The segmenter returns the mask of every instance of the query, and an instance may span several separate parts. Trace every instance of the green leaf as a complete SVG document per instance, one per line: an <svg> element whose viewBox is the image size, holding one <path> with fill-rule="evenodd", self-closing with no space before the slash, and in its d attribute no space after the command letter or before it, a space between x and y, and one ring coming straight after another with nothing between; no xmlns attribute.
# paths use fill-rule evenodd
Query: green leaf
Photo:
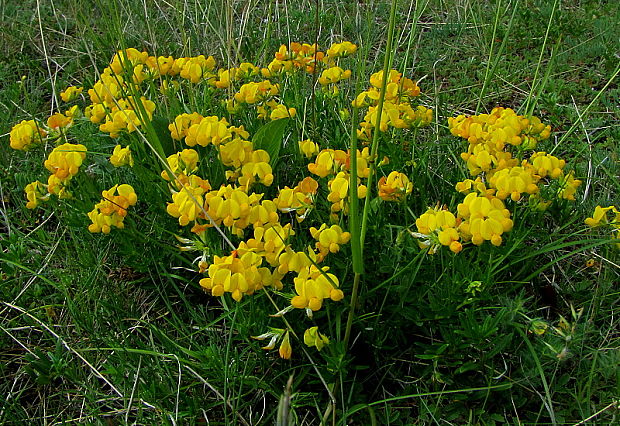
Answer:
<svg viewBox="0 0 620 426"><path fill-rule="evenodd" d="M153 117L151 123L161 145L161 149L166 156L169 156L177 151L177 147L175 146L175 142L172 138L168 129L168 121L163 117Z"/></svg>
<svg viewBox="0 0 620 426"><path fill-rule="evenodd" d="M278 157L281 148L285 130L289 121L288 117L283 119L275 120L268 123L262 127L257 131L252 139L254 150L263 149L270 155L270 164L273 169Z"/></svg>

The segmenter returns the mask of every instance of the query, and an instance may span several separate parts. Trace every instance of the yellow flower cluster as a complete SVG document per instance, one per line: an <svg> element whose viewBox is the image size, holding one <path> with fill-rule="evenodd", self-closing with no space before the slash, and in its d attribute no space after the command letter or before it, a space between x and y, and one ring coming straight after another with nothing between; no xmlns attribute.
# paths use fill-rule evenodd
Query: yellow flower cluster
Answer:
<svg viewBox="0 0 620 426"><path fill-rule="evenodd" d="M10 132L10 147L17 150L29 150L34 146L42 143L45 137L51 139L58 143L66 140L61 129L69 128L73 123L74 119L79 113L79 107L75 105L63 114L58 112L48 117L45 126L33 120L24 120L13 126Z"/></svg>
<svg viewBox="0 0 620 426"><path fill-rule="evenodd" d="M283 276L290 272L296 274L296 293L291 302L291 307L308 308L308 312L319 309L326 297L338 302L344 295L338 288L338 278L326 272L329 268L316 266L330 253L334 253L350 240L350 234L336 225L329 227L325 224L310 231L316 240L316 253L312 250L296 252L289 242L289 237L294 234L291 224L280 224L278 212L295 212L299 221L303 220L312 208L319 183L310 177L306 177L293 188L283 187L274 200L264 199L262 193L250 193L250 186L255 180L269 185L273 179L267 151L253 149L253 143L248 140L249 134L242 128L233 128L226 120L215 117L202 117L196 114L186 114L178 117L169 128L175 139L195 139L194 145L214 145L220 154L219 158L224 165L235 169L226 171L227 178L236 179L239 186L221 185L219 189L211 190L207 182L195 175L199 158L198 152L188 149L167 158L170 167L184 183L184 188L173 189L172 202L168 204L168 213L179 220L181 226L192 225L192 232L201 235L210 227L215 225L227 227L233 235L244 239L246 229L251 225L254 231L229 256L217 257L208 269L208 277L201 281L201 285L215 296L229 292L236 301L268 285L281 289ZM325 172L324 176L337 176L329 183L336 192L338 174L348 173L351 161L347 152L334 150L326 150L316 165ZM368 148L358 153L358 169L361 177L368 177ZM311 152L319 148L308 140ZM329 165L324 163L328 157L333 159Z"/></svg>
<svg viewBox="0 0 620 426"><path fill-rule="evenodd" d="M329 227L325 224L322 224L319 228L311 227L310 232L312 236L317 242L315 246L319 252L317 258L319 263L330 253L337 253L340 249L340 245L346 244L350 241L351 235L349 232L344 232L340 226L336 225Z"/></svg>
<svg viewBox="0 0 620 426"><path fill-rule="evenodd" d="M284 294L291 303L285 310L304 309L308 315L322 308L327 299L340 302L344 296L337 277L322 263L329 253L337 253L352 237L339 225L318 224L310 229L315 244L304 249L293 247L294 224L279 220L287 212L301 222L312 212L319 193L319 181L302 175L296 186L280 188L272 200L256 189L256 183L268 186L274 182L270 154L254 145L244 127L233 127L225 117L194 113L179 114L168 126L172 139L188 145L167 157L167 167L161 174L172 193L166 211L195 236L193 240L179 237L184 249L203 250L198 268L206 275L199 284L216 297L228 293L237 301L267 286L282 290L284 277L290 273L295 288ZM320 85L332 88L352 75L340 60L356 52L357 47L349 42L333 44L324 54L316 45L296 43L281 47L268 67L261 69L248 62L233 68L217 69L214 58L202 56L179 58L152 55L132 48L117 52L89 91L84 116L110 137L136 138L128 134L145 127L153 118L156 104L141 94L160 93L168 97L185 95L189 83L202 84L205 95L222 101L221 106L234 113L252 109L259 118L274 120L296 117L296 110L283 104L280 90L286 82L282 73L314 73ZM52 174L47 184L36 181L25 187L28 208L33 208L53 195L66 196L65 185L78 171L86 157L86 146L67 143L67 130L82 113L77 104L63 114L55 112L42 127L33 121L19 123L11 132L11 146L26 149L43 140L58 140L60 145L52 151L45 165ZM350 152L332 149L320 151L318 144L306 139L299 143L300 152L310 160L316 158L307 168L312 174L326 179L322 183L331 206L332 220L338 211L347 212L350 187ZM102 192L103 199L89 212L90 232L110 233L112 228L123 228L128 208L138 203L134 188L124 183ZM219 225L236 243L233 252L212 256L206 250L208 228ZM408 110L400 100L413 96L417 87L410 79L397 80L399 117L413 122L428 114L416 109ZM107 157L114 167L134 166L134 142L116 144ZM365 197L367 189L362 180L368 178L370 161L369 148L357 151L358 197ZM224 168L224 182L213 189L209 181L199 176L201 170L214 166L213 161L220 161ZM304 343L320 350L330 341L313 326L304 333ZM290 359L292 352L288 330L282 330L272 334L281 342L279 355ZM82 87L71 86L61 93L64 102L72 102L81 97ZM387 183L386 192L398 193L406 177L396 176ZM411 192L406 181L402 191Z"/></svg>
<svg viewBox="0 0 620 426"><path fill-rule="evenodd" d="M499 198L492 196L482 196L471 192L457 208L458 217L446 209L430 208L416 220L417 232L412 235L420 240L420 247L429 249L429 253L435 253L438 247L445 246L455 253L459 253L462 249L463 242L471 242L475 245L480 245L489 240L493 245L498 246L502 244L502 234L511 230L514 224L510 218L510 213Z"/></svg>
<svg viewBox="0 0 620 426"><path fill-rule="evenodd" d="M351 70L344 70L338 66L334 66L324 70L318 80L319 84L326 86L332 84L336 84L342 80L347 79L351 77Z"/></svg>
<svg viewBox="0 0 620 426"><path fill-rule="evenodd" d="M153 56L149 56L147 52L141 52L134 48L130 48L123 51L119 51L113 58L109 67L114 74L119 75L129 75L134 83L139 84L145 80L163 76L179 76L194 83L198 83L204 80L208 80L211 84L215 78L213 71L216 64L213 56L205 57L203 54L195 57L185 57L176 59L171 56L166 57L162 56L157 57Z"/></svg>
<svg viewBox="0 0 620 426"><path fill-rule="evenodd" d="M48 127L53 130L57 130L68 127L73 123L73 117L65 115L61 113L55 113L48 118L47 123Z"/></svg>
<svg viewBox="0 0 620 426"><path fill-rule="evenodd" d="M413 185L405 174L393 170L387 177L383 176L378 182L379 196L383 201L402 201L406 196L412 192Z"/></svg>
<svg viewBox="0 0 620 426"><path fill-rule="evenodd" d="M386 82L385 98L381 115L380 131L385 132L389 126L401 129L417 128L429 125L433 117L433 111L420 105L414 107L410 103L412 99L419 96L421 90L416 83L410 79L402 76L400 72L392 69L389 73ZM352 103L354 107L363 108L369 107L358 131L358 138L364 141L370 141L372 128L376 125L378 110L378 104L383 77L383 71L379 71L370 77L371 88L360 93Z"/></svg>
<svg viewBox="0 0 620 426"><path fill-rule="evenodd" d="M66 184L77 174L82 163L86 156L87 149L84 145L65 143L53 149L44 163L45 166L51 174L48 179L48 193L55 194L61 197L70 196L65 190Z"/></svg>
<svg viewBox="0 0 620 426"><path fill-rule="evenodd" d="M273 84L268 80L264 80L258 83L252 82L244 84L234 96L235 101L240 103L253 104L264 102L276 96L279 92L279 84Z"/></svg>
<svg viewBox="0 0 620 426"><path fill-rule="evenodd" d="M37 123L33 120L25 120L12 127L10 134L10 147L17 150L28 150L34 145L42 142L42 138L46 136L47 132Z"/></svg>
<svg viewBox="0 0 620 426"><path fill-rule="evenodd" d="M187 130L185 138L185 143L191 147L198 145L205 147L211 144L217 146L225 142L232 137L232 133L229 127L228 121L224 118L221 119L216 116L207 116L209 117L204 117L196 124L192 124Z"/></svg>
<svg viewBox="0 0 620 426"><path fill-rule="evenodd" d="M296 108L288 108L284 105L280 104L273 100L269 100L261 105L257 105L258 119L267 119L276 120L284 118L291 118L296 116Z"/></svg>
<svg viewBox="0 0 620 426"><path fill-rule="evenodd" d="M282 285L277 276L272 275L271 271L265 267L261 267L262 261L262 257L247 248L243 242L242 242L237 250L233 251L230 256L214 256L214 260L208 269L208 277L200 280L200 285L207 290L209 290L213 296L221 296L225 293L230 293L234 300L239 301L246 295L250 295L266 286L272 286L277 289L281 289Z"/></svg>
<svg viewBox="0 0 620 426"><path fill-rule="evenodd" d="M421 248L429 248L429 253L435 253L439 246L446 246L455 253L459 253L462 249L462 245L459 241L460 237L458 230L458 225L461 222L452 213L445 209L430 209L430 208L416 220L417 233L413 235L422 239L419 243Z"/></svg>
<svg viewBox="0 0 620 426"><path fill-rule="evenodd" d="M292 67L304 69L309 73L313 73L317 63L323 60L325 56L324 52L319 51L317 45L304 43L292 42L289 46L289 50L285 45L281 45L278 51L275 55L275 61L278 61L278 66L280 66L286 70L292 69ZM271 67L272 63L267 67L267 71L261 70L263 74L271 75Z"/></svg>
<svg viewBox="0 0 620 426"><path fill-rule="evenodd" d="M199 156L198 152L192 149L184 149L183 151L170 155L167 159L168 166L177 178L183 183L186 181L188 176L193 174L197 171L199 160ZM167 171L165 170L161 172L161 177L168 181L172 180L173 178L169 176Z"/></svg>
<svg viewBox="0 0 620 426"><path fill-rule="evenodd" d="M127 184L120 185L115 185L111 188L102 192L102 200L96 204L94 208L88 215L92 223L88 228L91 233L101 233L108 234L113 226L120 229L124 228L124 218L126 217L128 208L137 203L137 196L132 186Z"/></svg>
<svg viewBox="0 0 620 426"><path fill-rule="evenodd" d="M327 51L326 54L327 63L330 63L340 58L349 56L356 53L357 49L357 45L347 41L340 43L335 43L330 46Z"/></svg>
<svg viewBox="0 0 620 426"><path fill-rule="evenodd" d="M82 87L70 86L69 87L60 93L61 99L65 102L69 102L74 100L82 93L83 89Z"/></svg>
<svg viewBox="0 0 620 426"><path fill-rule="evenodd" d="M295 211L298 222L300 222L304 220L313 207L315 195L318 189L318 182L310 177L306 177L293 188L286 186L280 190L278 195L274 202L276 205L278 210L286 213Z"/></svg>
<svg viewBox="0 0 620 426"><path fill-rule="evenodd" d="M129 146L124 148L120 145L116 145L110 158L110 163L116 167L120 167L128 165L132 168L134 164L134 160L131 153Z"/></svg>
<svg viewBox="0 0 620 426"><path fill-rule="evenodd" d="M502 234L511 230L513 226L509 210L505 208L504 203L498 198L490 196L480 196L474 192L467 195L462 203L458 205L458 216L464 220L459 226L459 230L465 241L470 241L476 245L480 245L485 241L490 241L493 245L498 246L502 243Z"/></svg>
<svg viewBox="0 0 620 426"><path fill-rule="evenodd" d="M294 308L303 309L309 309L312 311L317 311L321 309L324 299L330 299L334 301L339 301L343 299L344 295L342 290L338 289L339 283L336 276L327 272L329 267L318 267L313 265L303 269L294 280L296 294L291 300L291 304Z"/></svg>
<svg viewBox="0 0 620 426"><path fill-rule="evenodd" d="M334 43L328 48L327 53L318 50L317 44L304 44L293 42L289 46L281 45L272 62L265 68L261 68L261 74L266 78L276 77L284 73L289 73L293 72L297 69L302 69L309 73L313 73L317 67L325 64L331 67L335 65L339 59L354 54L357 50L357 46L350 42L346 41L341 43Z"/></svg>
<svg viewBox="0 0 620 426"><path fill-rule="evenodd" d="M187 136L187 133L190 127L200 124L204 117L198 113L194 112L195 113L188 114L184 113L176 117L173 123L169 124L168 128L171 133L171 137L175 140L181 140Z"/></svg>
<svg viewBox="0 0 620 426"><path fill-rule="evenodd" d="M250 63L244 62L237 68L223 69L219 69L217 74L217 78L214 84L217 88L224 89L230 87L232 83L241 80L247 79L257 75L261 72L259 68Z"/></svg>
<svg viewBox="0 0 620 426"><path fill-rule="evenodd" d="M211 189L208 181L202 179L195 175L191 175L187 180L179 191L172 194L172 203L168 203L167 208L167 213L178 219L180 225L185 226L192 222L196 221L200 217L204 216L202 211L203 205L203 194Z"/></svg>
<svg viewBox="0 0 620 426"><path fill-rule="evenodd" d="M197 113L180 115L169 126L172 138L178 140L185 139L185 143L192 147L198 145L205 147L211 144L217 147L223 165L235 168L226 172L227 179L236 181L247 191L252 184L259 182L267 186L273 182L273 177L269 154L263 150L253 150L253 142L245 140L250 136L243 126L238 127L230 126L226 119L215 116L203 117Z"/></svg>
<svg viewBox="0 0 620 426"><path fill-rule="evenodd" d="M47 185L42 183L37 180L37 181L30 183L25 187L26 197L28 201L25 207L29 209L33 209L38 206L40 201L46 201L49 199L50 195L47 190Z"/></svg>
<svg viewBox="0 0 620 426"><path fill-rule="evenodd" d="M308 170L312 173L322 178L334 176L328 182L327 186L329 190L329 194L327 198L331 203L332 220L336 220L338 211L348 214L348 204L347 200L349 195L351 157L349 151L346 152L341 150L325 149L320 151L314 162L308 164ZM368 178L370 170L369 165L370 153L367 147L361 151L357 150L357 171L358 175L357 192L359 198L364 198L367 193L367 187L361 183L361 178Z"/></svg>
<svg viewBox="0 0 620 426"><path fill-rule="evenodd" d="M112 138L117 138L123 130L129 133L134 132L137 128L141 126L144 120L151 120L155 107L155 103L143 97L136 99L130 96L125 99L121 99L115 102L111 105L99 104L108 107L105 115L106 121L99 126L100 132L109 133ZM93 121L98 117L91 115L89 120ZM146 117L142 117L141 109L146 113ZM138 101L141 105L137 105Z"/></svg>
<svg viewBox="0 0 620 426"><path fill-rule="evenodd" d="M279 258L286 246L286 242L290 236L296 234L291 228L291 223L283 226L278 223L273 223L265 227L260 226L254 228L254 238L247 239L247 247L251 249L255 252L261 254L272 267L279 266Z"/></svg>
<svg viewBox="0 0 620 426"><path fill-rule="evenodd" d="M215 190L208 193L205 200L205 209L217 225L223 224L225 226L231 228L232 233L239 236L243 235L243 230L251 224L255 228L263 226L267 223L273 223L278 221L275 204L270 200L265 200L261 203L262 194L248 194L241 188L234 188L230 185L222 185L219 190Z"/></svg>
<svg viewBox="0 0 620 426"><path fill-rule="evenodd" d="M473 185L466 181L457 183L457 191L468 192L473 189L488 195L495 194L501 201L509 197L514 201L522 200L523 194L529 194L532 205L545 209L549 202L540 198L540 183L547 183L551 180L557 181L557 197L573 201L576 188L582 183L574 177L572 173L564 174L565 161L544 152L533 152L528 159L519 160L513 156L512 147L520 154L528 150L533 150L539 142L548 138L550 134L550 125L545 125L536 117L527 118L516 114L512 109L497 107L489 114L467 117L462 115L448 119L451 134L467 139L469 145L467 151L461 154L472 176L480 176L482 185Z"/></svg>

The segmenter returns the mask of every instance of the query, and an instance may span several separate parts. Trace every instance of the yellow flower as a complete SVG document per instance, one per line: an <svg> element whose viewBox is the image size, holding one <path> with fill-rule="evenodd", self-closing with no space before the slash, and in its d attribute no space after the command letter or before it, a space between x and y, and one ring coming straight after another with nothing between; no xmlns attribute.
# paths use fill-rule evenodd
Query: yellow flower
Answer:
<svg viewBox="0 0 620 426"><path fill-rule="evenodd" d="M278 197L274 201L278 209L283 212L288 212L295 211L298 221L302 222L313 207L314 197L318 189L318 182L310 177L306 177L294 188L286 187L280 190Z"/></svg>
<svg viewBox="0 0 620 426"><path fill-rule="evenodd" d="M128 165L133 168L134 162L129 146L122 148L121 145L116 145L110 158L110 162L116 167Z"/></svg>
<svg viewBox="0 0 620 426"><path fill-rule="evenodd" d="M106 117L107 112L106 108L104 104L99 103L95 104L86 107L84 113L85 117L89 119L93 123L101 123Z"/></svg>
<svg viewBox="0 0 620 426"><path fill-rule="evenodd" d="M380 89L382 85L383 75L383 69L371 75L370 80L371 85L378 89ZM390 70L386 81L387 84L392 83L399 83L402 74L395 69Z"/></svg>
<svg viewBox="0 0 620 426"><path fill-rule="evenodd" d="M185 139L186 144L191 147L195 146L197 144L204 147L210 144L218 146L232 138L232 133L229 124L225 118L220 118L216 116L209 116L201 119L198 124L192 124L187 131Z"/></svg>
<svg viewBox="0 0 620 426"><path fill-rule="evenodd" d="M270 159L269 154L263 150L257 150L252 152L248 162L243 165L241 169L241 175L239 178L239 183L246 191L254 182L259 182L267 186L271 185L274 178L271 167L269 163Z"/></svg>
<svg viewBox="0 0 620 426"><path fill-rule="evenodd" d="M532 167L513 167L500 170L492 175L489 181L490 185L497 189L496 195L499 199L503 200L510 196L513 201L520 201L522 193L533 194L537 193L539 189L537 183L539 179L538 175L535 175Z"/></svg>
<svg viewBox="0 0 620 426"><path fill-rule="evenodd" d="M476 245L480 245L485 241L490 241L493 245L498 246L502 243L502 234L512 229L513 223L510 217L510 212L505 208L504 204L499 198L479 196L475 193L471 193L467 195L462 203L458 205L458 213L461 218L465 219L458 228L459 232L467 239L471 239L472 243Z"/></svg>
<svg viewBox="0 0 620 426"><path fill-rule="evenodd" d="M290 343L289 335L289 331L287 330L285 334L281 344L279 348L279 354L281 358L286 359L290 359L292 355L292 347Z"/></svg>
<svg viewBox="0 0 620 426"><path fill-rule="evenodd" d="M102 199L88 215L92 223L88 228L90 232L95 233L101 232L106 234L110 232L112 227L116 227L120 229L124 228L124 219L127 214L128 207L137 204L137 196L132 186L127 184L123 184L114 186L108 190L102 192Z"/></svg>
<svg viewBox="0 0 620 426"><path fill-rule="evenodd" d="M318 144L308 139L307 140L301 141L298 142L300 151L309 159L316 155L319 151L319 147Z"/></svg>
<svg viewBox="0 0 620 426"><path fill-rule="evenodd" d="M351 237L351 233L343 231L341 227L337 225L333 225L328 228L326 224L322 224L319 228L311 227L310 232L313 238L317 240L316 247L319 252L317 259L319 263L330 253L337 253L340 249L340 245L348 243Z"/></svg>
<svg viewBox="0 0 620 426"><path fill-rule="evenodd" d="M167 162L170 168L175 175L180 175L187 176L193 174L197 169L199 160L199 156L198 152L192 149L185 149L184 151L178 152L167 157ZM171 180L171 178L166 170L161 172L161 176L166 180Z"/></svg>
<svg viewBox="0 0 620 426"><path fill-rule="evenodd" d="M296 113L296 109L294 108L287 108L285 105L279 104L272 110L270 114L270 118L272 121L284 118L291 118L295 117Z"/></svg>
<svg viewBox="0 0 620 426"><path fill-rule="evenodd" d="M573 201L575 200L575 196L577 189L581 184L581 180L575 179L572 171L564 176L559 178L560 186L558 193L559 198L568 200Z"/></svg>
<svg viewBox="0 0 620 426"><path fill-rule="evenodd" d="M69 102L77 98L80 93L81 95L83 88L81 87L71 86L66 89L59 94L64 102Z"/></svg>
<svg viewBox="0 0 620 426"><path fill-rule="evenodd" d="M345 41L341 43L333 43L327 51L327 56L328 60L332 60L354 54L357 50L357 46L349 41Z"/></svg>
<svg viewBox="0 0 620 426"><path fill-rule="evenodd" d="M189 58L184 58L181 69L179 74L182 78L190 80L193 83L197 83L204 79L215 81L215 76L211 72L215 67L215 59L211 56L205 59L204 55L198 55L200 56Z"/></svg>
<svg viewBox="0 0 620 426"><path fill-rule="evenodd" d="M10 147L17 150L26 150L30 148L35 144L42 142L42 138L48 134L33 120L26 121L25 120L12 127L10 133Z"/></svg>
<svg viewBox="0 0 620 426"><path fill-rule="evenodd" d="M44 163L45 167L55 176L59 179L64 180L68 180L77 173L82 163L86 156L87 149L84 145L65 143L55 148L50 154L48 158Z"/></svg>
<svg viewBox="0 0 620 426"><path fill-rule="evenodd" d="M171 56L166 57L162 56L154 57L156 56L149 56L146 61L146 64L149 68L151 74L155 77L159 75L164 76L170 74L174 63L174 58Z"/></svg>
<svg viewBox="0 0 620 426"><path fill-rule="evenodd" d="M133 67L138 64L143 64L147 62L148 58L148 52L141 52L134 48L129 48L123 51L118 51L113 58L110 64L111 70L116 74L123 74L125 70L133 70Z"/></svg>
<svg viewBox="0 0 620 426"><path fill-rule="evenodd" d="M90 99L93 104L100 104L105 101L109 105L113 105L116 100L122 98L122 93L126 86L123 77L119 75L113 75L110 69L107 67L101 75L99 80L94 84L93 88L88 90L88 92Z"/></svg>
<svg viewBox="0 0 620 426"><path fill-rule="evenodd" d="M537 152L531 156L530 161L536 172L542 179L548 175L552 178L557 179L562 175L562 170L565 165L565 161L544 152Z"/></svg>
<svg viewBox="0 0 620 426"><path fill-rule="evenodd" d="M262 102L278 94L279 92L279 87L277 84L273 84L268 80L264 80L259 83L252 82L242 85L238 93L235 94L234 98L237 102L251 104Z"/></svg>
<svg viewBox="0 0 620 426"><path fill-rule="evenodd" d="M262 227L254 227L254 238L248 239L247 244L248 248L253 250L263 256L272 267L278 266L278 258L284 250L287 244L286 242L290 236L296 234L291 228L291 223L284 226L279 224L274 224L266 228Z"/></svg>
<svg viewBox="0 0 620 426"><path fill-rule="evenodd" d="M434 254L440 245L449 247L449 249L455 253L459 253L462 249L462 245L459 241L460 235L456 227L460 222L449 210L429 209L416 220L417 233L411 233L415 237L420 239L419 244L421 248L429 248L429 253Z"/></svg>
<svg viewBox="0 0 620 426"><path fill-rule="evenodd" d="M172 203L168 203L167 208L167 213L178 219L180 226L187 226L191 221L195 221L202 213L201 207L203 203L203 199L202 195L206 190L201 186L196 186L190 181L178 192L172 194Z"/></svg>
<svg viewBox="0 0 620 426"><path fill-rule="evenodd" d="M335 66L324 70L318 80L319 84L323 86L330 84L334 84L339 82L342 80L350 78L351 74L351 70L346 70L346 71L339 67Z"/></svg>
<svg viewBox="0 0 620 426"><path fill-rule="evenodd" d="M302 270L294 280L296 294L291 300L291 305L296 308L301 309L309 309L314 312L321 309L324 299L328 298L334 301L339 301L343 299L344 295L342 291L338 288L338 280L336 276L328 272L328 267L317 268L313 265Z"/></svg>
<svg viewBox="0 0 620 426"><path fill-rule="evenodd" d="M291 271L295 272L299 274L302 270L310 267L313 263L317 263L317 257L315 252L308 246L308 252L294 252L288 245L278 258L278 273L285 274Z"/></svg>
<svg viewBox="0 0 620 426"><path fill-rule="evenodd" d="M37 181L28 184L25 188L26 197L28 201L25 208L32 209L37 207L40 201L46 201L49 199L50 195L47 190L46 186L37 180Z"/></svg>
<svg viewBox="0 0 620 426"><path fill-rule="evenodd" d="M171 133L171 137L175 140L182 140L187 134L188 129L195 124L199 124L204 117L195 112L191 114L182 114L176 117L173 123L171 123L168 127Z"/></svg>
<svg viewBox="0 0 620 426"><path fill-rule="evenodd" d="M405 174L393 170L387 177L383 176L378 182L379 192L379 197L385 201L402 201L406 196L412 192L413 185Z"/></svg>
<svg viewBox="0 0 620 426"><path fill-rule="evenodd" d="M325 345L329 344L329 339L324 335L318 331L318 327L316 326L307 329L304 333L304 343L309 347L316 347L320 351Z"/></svg>
<svg viewBox="0 0 620 426"><path fill-rule="evenodd" d="M613 205L606 207L596 206L592 217L585 219L584 223L590 227L596 227L605 225L610 222L608 222L607 214L610 210L614 214L618 215L620 213Z"/></svg>
<svg viewBox="0 0 620 426"><path fill-rule="evenodd" d="M209 290L213 296L219 296L229 292L234 300L239 301L246 295L250 295L261 289L266 285L271 285L277 288L282 288L277 275L271 273L268 268L260 267L263 258L247 248L247 246L242 241L237 250L232 251L231 255L223 257L218 256L214 256L214 260L208 269L209 278L204 278L200 280L200 285L207 290Z"/></svg>
<svg viewBox="0 0 620 426"><path fill-rule="evenodd" d="M314 163L308 164L308 170L312 173L321 177L325 177L331 174L335 174L336 171L346 164L348 154L341 150L325 149L320 151Z"/></svg>
<svg viewBox="0 0 620 426"><path fill-rule="evenodd" d="M65 115L70 118L73 119L74 119L80 115L81 114L81 110L79 109L78 105L75 105L65 111Z"/></svg>

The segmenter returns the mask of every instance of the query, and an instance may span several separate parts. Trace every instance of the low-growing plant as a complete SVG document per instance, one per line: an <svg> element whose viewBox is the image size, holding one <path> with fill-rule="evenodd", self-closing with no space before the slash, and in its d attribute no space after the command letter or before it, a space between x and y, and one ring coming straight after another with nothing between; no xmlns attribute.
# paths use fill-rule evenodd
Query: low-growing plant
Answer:
<svg viewBox="0 0 620 426"><path fill-rule="evenodd" d="M52 210L69 223L98 235L95 241L114 243L128 264L141 274L171 263L180 268L174 278L219 300L207 302L212 310L233 313L232 325L228 324L227 354L235 332L251 350L260 347L300 366L291 368L300 378L294 385L321 397L317 400L291 395L292 378L280 403L277 419L291 418L296 409L312 407L324 421L339 411L343 424L365 409L374 420L373 406L416 396L424 403L416 407L420 421L432 420L440 402L424 402L427 396L441 395L447 385L456 390L444 419L463 420L466 412L486 421L505 421L507 416L486 416L484 407L493 392L500 404L511 402L517 411L534 411L541 406L508 393L515 386L543 386L546 417L556 423L549 382L539 358L565 362L580 342L583 310L572 308L569 320L558 314L556 321L531 316L525 305L546 291L538 275L575 252L620 242L620 207L598 205L590 218L575 217L575 203L582 180L572 161L555 155L551 126L529 112L522 116L509 107L496 106L488 113L455 116L429 127L440 115L420 98L422 78L392 68L394 9L392 5L384 67L366 77L351 59L359 54L356 44L343 40L322 51L318 45L295 42L281 46L269 63L218 67L214 56L154 56L131 47L117 51L89 88L70 86L60 93L63 107L42 121L35 118L17 123L10 132L10 147L45 159L37 180L24 185L26 208ZM42 384L55 380L65 367L60 344L55 353L38 351L29 356L27 372ZM379 394L379 386L390 373L384 363L397 364L399 371L416 370L406 376L389 378L398 385L398 395ZM535 385L512 380L505 359L524 353L531 355L520 367ZM229 388L223 387L224 417L229 420ZM497 305L497 294L511 291L515 298ZM155 246L151 259L132 245ZM588 228L607 228L597 239L586 235ZM523 286L532 280L542 289L538 294ZM424 393L415 386L418 379L428 382ZM398 411L382 420L398 421ZM527 419L541 419L541 411Z"/></svg>

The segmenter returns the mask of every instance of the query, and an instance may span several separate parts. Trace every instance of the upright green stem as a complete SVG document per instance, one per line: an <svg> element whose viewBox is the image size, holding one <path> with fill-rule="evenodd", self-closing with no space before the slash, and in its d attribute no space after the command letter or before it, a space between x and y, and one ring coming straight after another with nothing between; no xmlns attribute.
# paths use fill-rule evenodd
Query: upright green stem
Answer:
<svg viewBox="0 0 620 426"><path fill-rule="evenodd" d="M364 206L362 219L360 241L362 253L368 224L368 218L372 196L372 190L374 183L374 177L376 169L376 164L378 148L378 138L380 131L382 112L384 102L387 83L387 79L389 74L392 56L392 49L395 20L396 5L397 1L393 0L391 6L387 41L384 62L382 83L377 108L377 115L375 125L373 131L373 136L370 159L370 168L367 185L368 185L368 190Z"/></svg>
<svg viewBox="0 0 620 426"><path fill-rule="evenodd" d="M356 272L354 278L353 290L352 293L349 312L346 325L345 334L343 341L345 350L348 350L348 346L351 334L352 326L355 315L355 308L357 304L357 300L359 295L359 288L361 273Z"/></svg>
<svg viewBox="0 0 620 426"><path fill-rule="evenodd" d="M349 216L349 220L351 236L351 243L353 263L353 271L357 274L363 274L363 262L361 244L359 222L359 200L357 192L358 182L357 157L357 136L358 108L354 106L352 117L351 139L350 152L350 174L349 191L350 195Z"/></svg>
<svg viewBox="0 0 620 426"><path fill-rule="evenodd" d="M387 81L391 63L395 16L397 0L392 0L383 72L382 84L379 98L377 119L373 136L369 177L367 183L368 189L364 206L361 229L359 225L359 200L357 194L358 183L357 156L357 141L358 109L354 107L352 117L350 157L350 173L349 189L350 199L349 214L353 262L354 280L349 311L343 340L345 351L347 351L351 335L352 325L355 318L355 312L358 299L361 277L364 271L363 264L363 247L369 209L372 184L372 179L376 165L376 157L378 149L378 135ZM333 415L332 419L335 424L335 404L332 400L322 418L322 424L326 424L330 414ZM333 385L332 394L337 395L342 379L339 375ZM359 81L355 92L359 92ZM360 70L358 65L358 75L361 75ZM346 416L343 421L346 425Z"/></svg>

